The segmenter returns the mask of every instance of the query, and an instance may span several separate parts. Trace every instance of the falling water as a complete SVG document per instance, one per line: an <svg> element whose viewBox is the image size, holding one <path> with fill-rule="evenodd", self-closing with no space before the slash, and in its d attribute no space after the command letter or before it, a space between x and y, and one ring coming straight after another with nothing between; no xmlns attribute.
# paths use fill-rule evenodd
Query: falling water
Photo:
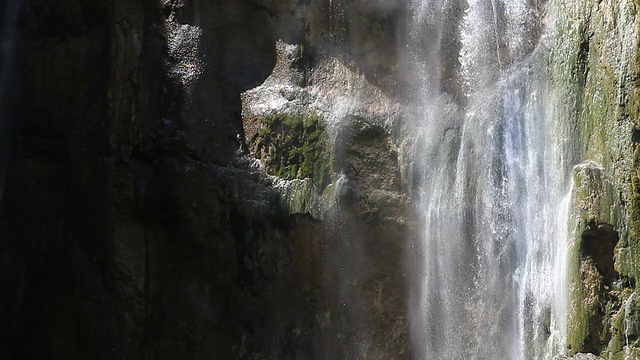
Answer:
<svg viewBox="0 0 640 360"><path fill-rule="evenodd" d="M413 253L417 263L419 284L411 308L413 339L422 359L543 359L562 352L566 312L566 255L565 251L569 197L567 195L569 166L562 154L565 139L556 135L562 132L553 115L553 99L545 87L545 67L546 39L540 22L541 14L535 3L527 0L472 0L466 1L414 0L408 13L407 50L403 63L412 79L409 97L415 102L413 116L416 136L411 146L414 162L412 177L416 191L422 233Z"/></svg>
<svg viewBox="0 0 640 360"><path fill-rule="evenodd" d="M553 332L548 340L548 345L544 351L544 355L550 355L557 351L561 352L565 347L565 337L567 329L567 313L569 301L569 275L568 262L570 241L569 216L571 209L571 202L574 188L573 181L571 183L570 189L563 198L558 209L556 227L557 225L557 239L555 249L551 243L551 248L544 249L544 251L555 252L555 256L553 266L553 273L546 273L547 276L551 275L551 278L539 278L537 283L533 283L529 288L533 288L535 292L540 295L544 295L545 301L551 301L551 312L554 316L553 319L549 318L548 322L549 329L537 329ZM534 319L547 314L540 314L540 310L545 311L547 309L538 307L534 315ZM530 271L541 271L534 266L531 266ZM525 325L523 322L521 331L526 331ZM530 264L535 265L536 261L530 261ZM540 336L541 330L535 333Z"/></svg>
<svg viewBox="0 0 640 360"><path fill-rule="evenodd" d="M630 318L629 314L631 311L631 307L633 304L633 300L635 293L634 291L625 302L624 307L624 327L625 343L626 347L625 351L628 352L630 348L629 347L629 338L628 329L629 331Z"/></svg>

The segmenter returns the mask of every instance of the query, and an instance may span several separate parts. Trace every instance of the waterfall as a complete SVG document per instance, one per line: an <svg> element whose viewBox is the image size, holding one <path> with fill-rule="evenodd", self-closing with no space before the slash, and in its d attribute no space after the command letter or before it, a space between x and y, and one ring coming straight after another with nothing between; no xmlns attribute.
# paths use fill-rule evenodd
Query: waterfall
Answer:
<svg viewBox="0 0 640 360"><path fill-rule="evenodd" d="M421 359L534 359L549 358L564 351L563 339L566 325L566 241L569 195L565 196L568 186L569 165L561 150L567 141L553 113L553 99L547 90L545 60L547 43L541 22L542 15L536 5L527 0L467 0L413 0L409 10L406 52L403 61L410 84L408 97L412 100L413 140L409 146L413 159L411 172L421 230L418 243L412 247L418 279L411 306L413 340Z"/></svg>
<svg viewBox="0 0 640 360"><path fill-rule="evenodd" d="M624 305L624 324L623 329L624 327L625 349L625 355L628 359L630 355L629 336L628 332L630 324L630 318L629 314L631 311L634 299L635 293L634 291L625 302Z"/></svg>

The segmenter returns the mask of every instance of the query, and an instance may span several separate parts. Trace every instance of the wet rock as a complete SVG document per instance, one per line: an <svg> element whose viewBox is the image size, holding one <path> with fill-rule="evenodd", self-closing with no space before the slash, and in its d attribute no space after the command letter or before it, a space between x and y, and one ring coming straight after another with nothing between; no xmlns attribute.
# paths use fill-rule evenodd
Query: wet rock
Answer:
<svg viewBox="0 0 640 360"><path fill-rule="evenodd" d="M344 30L336 27L323 34L330 21L324 8L333 2L263 1L177 1L145 2L122 0L108 2L25 0L16 55L15 84L2 119L10 119L12 129L5 194L0 209L0 290L0 353L2 358L189 359L271 359L356 358L376 353L380 358L409 358L409 349L401 267L404 225L387 219L365 234L360 234L362 212L354 208L355 222L340 222L337 212L347 212L364 188L351 184L336 190L340 173L324 162L332 148L316 138L323 137L330 143L328 114L344 102L332 104L322 94L342 91L336 84L350 80L350 92L368 82L352 59L369 63L367 76L390 66L378 62L378 54L391 48L372 46L378 38L392 41L388 15L377 5L375 21L359 18L359 38L368 37L367 49L352 57L344 50L340 59L321 59L324 71L310 71L320 44ZM291 61L285 65L291 80L266 80L274 100L287 108L273 112L269 135L282 135L279 141L252 142L253 136L267 127L261 122L245 137L240 92L263 83L275 66L277 33L313 46L292 48ZM390 176L378 174L381 191L376 207L388 209L403 195ZM360 112L387 114L379 95L358 106ZM317 120L306 119L281 127L292 114L310 114L319 109ZM278 162L264 167L254 161L252 154L266 162L271 148ZM365 28L374 22L380 25L368 36ZM291 129L301 130L290 139L286 138ZM304 12L313 7L315 16Z"/></svg>
<svg viewBox="0 0 640 360"><path fill-rule="evenodd" d="M241 160L244 141L241 114L240 90L263 82L275 63L272 17L259 3L247 1L144 2L121 0L108 2L24 0L11 96L3 106L2 120L10 120L9 163L5 194L0 205L0 341L2 358L135 359L255 358L259 353L268 358L312 358L322 350L319 319L325 285L322 241L327 235L314 220L279 203L271 178Z"/></svg>
<svg viewBox="0 0 640 360"><path fill-rule="evenodd" d="M572 267L570 278L571 299L569 315L567 345L570 352L587 351L600 354L606 347L611 335L607 319L609 309L607 305L612 299L608 294L614 281L618 280L619 276L614 267L614 249L618 242L618 233L610 223L615 223L615 204L611 203L615 198L612 193L613 186L609 177L601 166L593 162L587 162L574 168L574 190L572 196L571 232L575 237L570 246L570 263Z"/></svg>
<svg viewBox="0 0 640 360"><path fill-rule="evenodd" d="M322 221L326 229L335 236L334 240L327 239L328 251L325 256L331 286L341 290L329 298L339 304L328 316L334 325L327 325L327 335L338 337L324 355L339 358L406 358L410 353L406 308L402 299L406 284L400 263L403 256L408 218L408 196L401 177L402 167L392 130L399 117L399 106L382 91L371 84L362 72L344 63L339 53L328 54L310 47L309 42L293 45L279 41L276 45L278 59L272 75L260 86L243 93L243 117L251 148L268 173L274 174L282 201L290 211L300 211Z"/></svg>
<svg viewBox="0 0 640 360"><path fill-rule="evenodd" d="M639 327L634 317L628 317L626 322L622 322L625 304L634 303L630 295L635 293L636 281L639 275L638 258L638 238L637 163L638 146L634 139L638 110L638 83L630 80L636 78L639 70L637 53L639 24L637 2L627 0L607 4L589 0L551 3L551 13L564 15L556 28L558 42L551 63L551 77L567 100L563 104L572 115L562 121L567 124L575 124L574 135L579 140L573 147L578 150L577 159L592 159L601 165L589 165L577 171L575 179L578 188L591 182L576 199L575 207L580 219L573 228L575 243L572 271L581 272L586 282L577 288L589 289L589 295L580 302L583 293L575 292L571 310L574 321L584 315L592 320L580 319L581 326L569 328L568 339L584 338L588 322L592 324L589 346L569 339L573 351L596 349L602 352L603 357L612 359L633 358L636 348L634 336L629 341L623 334ZM610 255L613 246L613 271Z"/></svg>
<svg viewBox="0 0 640 360"><path fill-rule="evenodd" d="M593 354L587 353L579 353L572 356L560 356L554 357L554 360L603 360L603 359Z"/></svg>

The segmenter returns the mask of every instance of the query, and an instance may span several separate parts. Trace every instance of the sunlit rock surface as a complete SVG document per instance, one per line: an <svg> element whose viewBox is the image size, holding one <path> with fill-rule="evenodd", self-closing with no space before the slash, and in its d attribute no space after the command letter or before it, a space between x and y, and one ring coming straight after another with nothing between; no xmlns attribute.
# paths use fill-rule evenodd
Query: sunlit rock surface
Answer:
<svg viewBox="0 0 640 360"><path fill-rule="evenodd" d="M338 307L343 306L334 321L342 322L355 316L354 324L345 327L360 329L358 334L345 333L346 341L339 340L334 346L340 350L325 349L326 353L365 354L371 358L403 358L408 355L407 322L402 297L398 297L404 287L403 268L399 266L404 252L408 211L408 198L402 178L397 139L394 135L401 117L401 106L365 78L364 74L353 65L349 66L320 45L313 47L310 43L294 45L278 40L276 47L278 60L272 74L262 85L243 93L243 118L250 150L268 174L276 177L282 203L293 213L300 212L324 221L346 243L332 246L326 260L330 267L340 267L334 286L351 288L338 295ZM372 328L385 329L379 336Z"/></svg>
<svg viewBox="0 0 640 360"><path fill-rule="evenodd" d="M595 161L579 167L575 171L576 190L573 208L579 219L572 235L576 240L606 242L614 236L616 240L612 258L607 244L607 259L598 260L596 254L588 255L581 251L582 262L573 262L571 271L588 278L582 285L575 283L579 288L588 289L591 295L583 297L579 291L573 294L572 307L569 316L582 326L569 328L570 352L583 351L602 352L602 357L608 359L632 359L638 356L638 319L634 314L637 303L635 294L638 275L638 201L637 197L638 111L638 74L638 15L639 2L626 0L601 2L586 1L551 2L550 13L555 15L555 28L558 34L551 59L552 81L565 99L567 122L576 126L576 144L580 160ZM603 260L608 270L603 271ZM613 278L610 267L613 260Z"/></svg>

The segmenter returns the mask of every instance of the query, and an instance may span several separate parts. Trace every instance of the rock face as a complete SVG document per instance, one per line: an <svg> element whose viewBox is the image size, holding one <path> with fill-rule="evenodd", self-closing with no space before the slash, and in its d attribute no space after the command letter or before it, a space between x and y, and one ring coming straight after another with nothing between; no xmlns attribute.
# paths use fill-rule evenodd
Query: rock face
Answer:
<svg viewBox="0 0 640 360"><path fill-rule="evenodd" d="M336 239L328 242L331 248L325 259L329 273L333 272L329 300L335 303L327 308L327 323L319 325L322 331L335 338L322 354L340 358L406 358L410 356L404 287L406 283L402 263L407 235L408 207L406 186L403 182L394 129L400 116L400 106L368 79L365 72L348 64L347 56L313 37L314 23L301 44L290 44L280 41L276 44L277 62L273 73L262 85L243 93L243 114L249 147L268 173L283 179L280 183L281 203L292 212L302 212L322 221L335 231ZM341 45L341 39L331 45Z"/></svg>
<svg viewBox="0 0 640 360"><path fill-rule="evenodd" d="M619 306L620 296L624 286L628 286L628 281L624 285L614 267L614 250L619 240L619 236L612 225L616 211L616 204L609 202L615 198L614 188L610 180L606 175L603 168L591 162L576 166L574 170L573 213L570 217L573 221L571 232L575 237L571 245L571 268L580 270L572 272L570 290L572 294L569 320L568 349L601 353L612 336L609 329L610 324L605 321L605 315L609 315L615 305Z"/></svg>
<svg viewBox="0 0 640 360"><path fill-rule="evenodd" d="M550 2L550 13L562 18L555 22L555 30L558 35L551 59L551 77L556 89L563 89L558 94L566 99L560 103L568 117L564 119L577 141L574 147L576 161L588 162L575 168L572 218L573 240L571 254L572 299L569 316L568 351L572 353L583 351L593 352L607 359L631 359L639 356L636 284L640 269L638 265L639 254L638 189L638 154L640 150L637 133L640 126L638 115L640 90L637 80L640 69L638 54L640 21L637 16L640 2L627 0L602 2L586 0Z"/></svg>
<svg viewBox="0 0 640 360"><path fill-rule="evenodd" d="M264 185L260 176L242 166L230 167L244 145L239 92L262 81L270 72L275 60L270 15L263 7L247 2L162 2L117 1L98 3L75 1L24 1L19 25L13 84L7 114L13 133L8 149L11 157L2 206L2 277L1 333L3 358L222 358L253 357L254 353L276 352L271 357L301 357L319 346L312 328L314 311L293 315L296 309L314 309L320 282L317 259L321 259L317 224L305 218L288 217L285 210L272 209L270 188ZM287 348L297 338L304 339L301 347ZM266 311L278 308L288 298L284 311ZM305 241L296 246L293 238Z"/></svg>
<svg viewBox="0 0 640 360"><path fill-rule="evenodd" d="M572 359L577 360L602 360L602 358L592 354L579 353L572 356L559 356L554 358L554 360L570 360Z"/></svg>
<svg viewBox="0 0 640 360"><path fill-rule="evenodd" d="M401 258L405 234L401 181L389 129L358 123L348 135L363 140L325 153L311 142L327 124L303 120L292 125L302 125L300 143L258 137L245 141L240 93L265 81L276 63L275 39L284 35L328 46L361 43L362 36L392 40L384 29L389 19L381 7L375 7L380 29L364 32L371 10L366 10L348 35L321 31L339 19L304 13L313 9L319 14L336 2L117 0L107 2L24 0L17 27L16 50L11 87L1 112L10 129L10 141L1 145L9 157L6 184L0 212L0 354L6 359L212 359L409 358ZM266 169L255 166L251 152L264 160L272 153L277 157ZM285 153L301 143L310 145L300 154ZM377 51L370 41L357 57ZM383 71L383 66L371 59L367 67ZM283 123L276 113L270 132ZM316 24L308 35L303 31L310 21ZM323 161L336 160L329 173ZM339 181L342 170L354 180Z"/></svg>

